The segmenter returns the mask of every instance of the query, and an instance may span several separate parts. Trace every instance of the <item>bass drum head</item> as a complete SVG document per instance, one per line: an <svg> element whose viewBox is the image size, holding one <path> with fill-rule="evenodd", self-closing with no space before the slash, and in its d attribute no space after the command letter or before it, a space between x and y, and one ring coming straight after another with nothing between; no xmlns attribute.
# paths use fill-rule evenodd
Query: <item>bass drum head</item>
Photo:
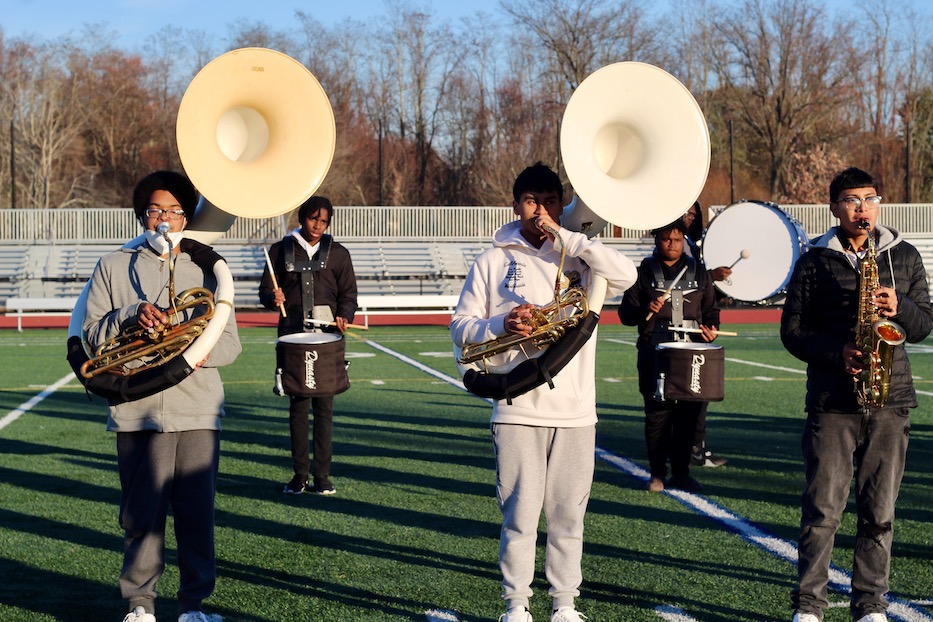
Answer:
<svg viewBox="0 0 933 622"><path fill-rule="evenodd" d="M343 338L342 335L334 333L308 332L303 333L296 333L284 335L278 339L278 342L290 344L316 345L329 343L337 341Z"/></svg>
<svg viewBox="0 0 933 622"><path fill-rule="evenodd" d="M764 304L783 302L784 295L796 261L807 249L808 240L800 224L775 204L753 201L745 201L728 206L713 218L704 235L701 250L702 259L707 269L714 269L721 266L732 267L732 273L728 280L714 282L714 286L724 294L736 300ZM748 255L742 260L743 251Z"/></svg>

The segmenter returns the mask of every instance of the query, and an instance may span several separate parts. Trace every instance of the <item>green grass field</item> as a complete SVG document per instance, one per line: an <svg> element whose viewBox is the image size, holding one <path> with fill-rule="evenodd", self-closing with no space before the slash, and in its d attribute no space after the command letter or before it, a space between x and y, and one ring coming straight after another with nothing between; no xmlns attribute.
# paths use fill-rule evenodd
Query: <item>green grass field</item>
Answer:
<svg viewBox="0 0 933 622"><path fill-rule="evenodd" d="M206 607L233 621L354 621L495 620L502 611L497 563L499 516L494 494L494 463L488 426L490 405L443 379L456 376L447 330L439 327L377 327L348 338L353 388L336 398L334 480L337 496L284 496L280 489L290 476L286 399L273 396L274 329L242 329L244 351L237 363L222 370L227 393L217 511L218 583ZM739 336L719 338L726 351L726 400L710 405L708 444L730 462L720 469L694 469L706 489L699 510L681 501L692 497L646 493L639 469L646 468L640 397L637 393L633 329L609 325L600 328L598 355L599 445L609 459L599 460L587 521L584 579L578 606L593 621L790 620L789 595L797 571L789 559L760 546L750 534L763 533L792 547L796 541L802 473L799 443L803 422L804 365L782 350L775 325L736 325ZM43 396L43 390L69 375L63 330L0 331L0 420L21 408L26 412L0 429L0 621L119 621L125 612L116 584L121 564L121 531L116 521L119 496L113 435L104 430L104 404L89 400L75 379ZM907 472L899 498L891 587L903 621L933 619L933 342L910 347L921 407L914 411ZM169 536L166 573L160 583L159 620L174 620L177 583L174 540ZM855 516L846 512L833 561L843 570L850 571ZM539 576L531 609L536 621L548 620L546 585ZM845 595L833 591L827 622L848 621ZM725 521L709 515L710 511L735 515Z"/></svg>

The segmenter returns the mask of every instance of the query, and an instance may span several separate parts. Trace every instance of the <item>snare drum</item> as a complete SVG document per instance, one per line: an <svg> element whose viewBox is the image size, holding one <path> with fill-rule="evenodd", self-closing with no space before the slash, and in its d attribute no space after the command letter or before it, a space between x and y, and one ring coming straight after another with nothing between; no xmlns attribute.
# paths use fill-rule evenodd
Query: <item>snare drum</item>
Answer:
<svg viewBox="0 0 933 622"><path fill-rule="evenodd" d="M713 269L721 266L732 267L733 272L728 280L714 282L714 286L724 294L736 300L762 304L782 304L786 294L786 288L797 260L808 248L808 238L799 222L774 204L754 201L745 201L728 206L713 218L704 234L701 253L706 269ZM747 257L742 259L743 251L747 251Z"/></svg>
<svg viewBox="0 0 933 622"><path fill-rule="evenodd" d="M300 397L336 395L347 390L350 384L347 372L348 365L345 359L345 340L340 334L309 332L285 335L279 338L276 344L277 364L277 389L279 375L281 375L281 391L288 395Z"/></svg>
<svg viewBox="0 0 933 622"><path fill-rule="evenodd" d="M655 399L659 401L681 400L686 401L720 401L724 399L724 352L721 346L708 343L684 342L665 342L656 345L656 367L657 387Z"/></svg>

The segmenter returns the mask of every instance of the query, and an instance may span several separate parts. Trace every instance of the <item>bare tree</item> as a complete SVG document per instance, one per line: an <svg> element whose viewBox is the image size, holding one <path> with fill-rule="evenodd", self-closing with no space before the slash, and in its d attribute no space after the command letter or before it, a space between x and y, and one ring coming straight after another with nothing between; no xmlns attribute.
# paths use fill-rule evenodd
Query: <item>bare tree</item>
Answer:
<svg viewBox="0 0 933 622"><path fill-rule="evenodd" d="M402 193L393 200L411 204L435 203L440 201L438 181L444 165L435 153L435 141L439 139L440 120L439 115L445 99L454 61L454 46L450 46L451 32L446 23L436 26L432 14L400 3L389 3L390 12L387 31L382 31L375 52L381 59L376 66L379 72L374 78L374 93L384 93L387 97L385 103L392 102L391 108L382 108L386 118L383 132L394 131L399 139L412 145L411 150L401 150L415 157L414 167L400 166L394 171L388 171L387 177L403 173L414 174L410 179L396 179L393 186Z"/></svg>
<svg viewBox="0 0 933 622"><path fill-rule="evenodd" d="M42 208L69 206L78 201L75 191L83 174L79 169L83 159L80 149L80 136L86 128L87 116L77 83L61 65L60 59L65 56L61 45L45 44L31 49L19 59L18 66L4 80L13 100L13 118L16 128L17 166L22 178L18 179L24 206Z"/></svg>
<svg viewBox="0 0 933 622"><path fill-rule="evenodd" d="M821 8L806 0L746 0L738 8L722 12L717 22L716 62L717 74L727 112L739 124L736 128L750 133L750 151L759 155L749 164L764 171L771 196L783 194L790 155L842 135L839 120L842 107L852 95L860 65L859 56L848 44L849 39L829 25Z"/></svg>
<svg viewBox="0 0 933 622"><path fill-rule="evenodd" d="M643 11L643 4L630 0L525 0L517 2L503 0L500 4L503 11L512 18L515 28L532 33L534 37L521 37L518 44L543 48L548 54L548 64L542 68L547 74L560 76L562 93L566 94L575 89L585 77L605 64L622 60L658 61L657 29L648 23Z"/></svg>

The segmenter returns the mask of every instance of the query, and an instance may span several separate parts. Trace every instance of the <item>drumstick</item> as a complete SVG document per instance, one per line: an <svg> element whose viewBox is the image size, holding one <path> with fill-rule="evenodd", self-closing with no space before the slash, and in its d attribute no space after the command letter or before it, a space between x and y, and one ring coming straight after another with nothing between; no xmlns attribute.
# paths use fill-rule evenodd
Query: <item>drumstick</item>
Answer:
<svg viewBox="0 0 933 622"><path fill-rule="evenodd" d="M743 259L747 259L750 255L750 251L747 249L742 249L739 259L738 259L731 265L729 267L730 270L738 263Z"/></svg>
<svg viewBox="0 0 933 622"><path fill-rule="evenodd" d="M664 299L668 296L679 281L684 275L687 269L687 265L685 265L669 287L665 291L661 298ZM648 321L653 316L654 312L653 311L648 313L645 321Z"/></svg>
<svg viewBox="0 0 933 622"><path fill-rule="evenodd" d="M263 250L273 285L273 289L277 289L279 288L270 257L267 250L265 246L263 246ZM287 317L286 310L283 302L278 305L280 309L282 317Z"/></svg>
<svg viewBox="0 0 933 622"><path fill-rule="evenodd" d="M305 322L317 325L328 326L337 326L337 322L330 322L322 320L310 319L306 319ZM368 330L368 326L349 323L347 325L348 328L353 328L361 330Z"/></svg>
<svg viewBox="0 0 933 622"><path fill-rule="evenodd" d="M669 330L673 332L700 333L702 333L702 330L698 328L687 328L669 327L668 331ZM738 333L729 331L722 331L714 329L712 331L714 335L734 336L738 336Z"/></svg>

